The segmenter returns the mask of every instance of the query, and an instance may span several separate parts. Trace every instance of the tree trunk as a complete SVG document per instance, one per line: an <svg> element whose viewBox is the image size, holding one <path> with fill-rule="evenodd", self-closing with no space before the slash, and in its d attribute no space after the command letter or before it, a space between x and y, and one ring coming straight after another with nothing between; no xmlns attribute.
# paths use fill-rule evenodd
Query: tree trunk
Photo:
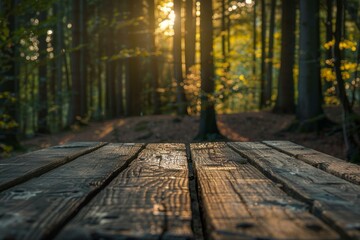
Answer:
<svg viewBox="0 0 360 240"><path fill-rule="evenodd" d="M186 0L186 8L185 29L185 56L186 74L190 74L190 68L195 65L196 41L196 26L195 5L195 1L193 0Z"/></svg>
<svg viewBox="0 0 360 240"><path fill-rule="evenodd" d="M344 12L343 3L341 0L336 0L337 11L336 14L336 28L335 32L334 55L334 68L336 75L337 84L339 99L340 99L343 111L343 130L346 149L347 157L349 161L356 162L360 162L360 126L359 117L355 115L350 105L348 98L346 94L345 85L342 76L341 67L342 53L339 46L342 39L343 15Z"/></svg>
<svg viewBox="0 0 360 240"><path fill-rule="evenodd" d="M39 97L38 110L38 116L37 120L38 130L39 133L47 133L49 132L47 119L48 115L48 93L47 88L48 82L47 69L47 41L46 43L47 34L45 30L38 38L39 40L39 63L40 61L39 70L39 87L38 92ZM46 21L47 15L46 11L41 11L39 18L41 24Z"/></svg>
<svg viewBox="0 0 360 240"><path fill-rule="evenodd" d="M63 127L63 73L62 69L63 65L63 48L64 44L63 40L64 36L63 29L63 24L62 20L63 18L62 1L58 1L55 5L54 10L55 8L55 15L57 16L56 27L56 32L55 30L56 38L55 52L56 58L56 80L57 78L56 87L56 93L55 100L56 104L58 107L57 113L58 119L58 129L62 129Z"/></svg>
<svg viewBox="0 0 360 240"><path fill-rule="evenodd" d="M260 101L259 108L261 109L266 106L265 98L266 100L265 91L265 82L266 64L265 60L266 56L266 2L265 0L261 0L261 67L260 86Z"/></svg>
<svg viewBox="0 0 360 240"><path fill-rule="evenodd" d="M322 96L320 91L321 87L320 72L320 52L319 29L319 0L300 0L300 35L299 74L298 89L299 93L297 113L297 118L300 123L300 131L317 131L326 126L323 124L324 116L322 105Z"/></svg>
<svg viewBox="0 0 360 240"><path fill-rule="evenodd" d="M221 42L222 58L222 62L225 63L227 62L227 58L226 43L226 34L225 36L226 28L226 5L225 0L222 0L221 3Z"/></svg>
<svg viewBox="0 0 360 240"><path fill-rule="evenodd" d="M181 32L181 6L182 0L174 0L174 5L175 19L174 26L173 47L173 51L174 73L174 77L176 81L176 85L177 111L178 115L187 115L187 103L185 95L184 86L184 82L182 68L182 54L181 41L182 37Z"/></svg>
<svg viewBox="0 0 360 240"><path fill-rule="evenodd" d="M0 67L0 78L3 80L0 85L0 93L8 94L8 97L0 98L0 119L8 124L14 123L16 124L12 126L7 129L0 128L0 143L8 145L16 149L20 147L20 144L18 140L18 128L17 124L19 123L18 112L18 103L11 100L13 98L17 101L19 101L19 97L18 70L15 58L16 58L17 48L16 50L17 43L15 42L14 33L16 30L16 17L13 12L18 0L12 0L7 3L9 4L4 3L4 9L7 14L8 18L6 19L8 24L9 35L6 41L9 44L3 45L4 49L1 49L3 54L7 61L6 64L9 67L6 69ZM8 114L9 118L4 117Z"/></svg>
<svg viewBox="0 0 360 240"><path fill-rule="evenodd" d="M282 0L282 14L281 27L282 31L281 40L281 63L279 75L278 86L278 93L276 103L274 108L274 112L279 113L295 113L294 90L294 72L293 74L295 55L295 42L296 10L296 0Z"/></svg>
<svg viewBox="0 0 360 240"><path fill-rule="evenodd" d="M253 11L253 44L252 61L253 61L252 66L252 72L254 80L256 79L256 70L257 62L256 58L257 42L257 15L256 11L257 1L254 2Z"/></svg>
<svg viewBox="0 0 360 240"><path fill-rule="evenodd" d="M214 92L214 70L213 47L213 34L212 15L213 17L212 1L204 0L200 0L201 7L200 24L201 62L201 104L200 121L199 130L198 134L195 139L200 140L214 140L222 137L221 136L217 126L215 109L213 96Z"/></svg>
<svg viewBox="0 0 360 240"><path fill-rule="evenodd" d="M72 73L72 89L73 87L72 96L72 123L79 121L84 118L87 113L86 78L86 59L85 34L85 11L86 7L85 0L72 0L73 7L72 12L73 13L72 34L72 45L74 49L72 53L71 63L72 67L71 71Z"/></svg>
<svg viewBox="0 0 360 240"><path fill-rule="evenodd" d="M155 24L156 26L155 19L155 0L149 0L149 25L150 29L151 49L152 54L151 59L151 89L152 87L151 99L153 111L154 114L160 114L161 112L161 106L160 95L158 90L159 86L159 74L158 61L158 57L156 54L157 50L156 46L155 31L156 29Z"/></svg>
<svg viewBox="0 0 360 240"><path fill-rule="evenodd" d="M128 73L127 86L126 103L127 107L126 110L128 116L139 116L142 112L142 76L140 71L141 65L140 56L134 56L128 59ZM137 25L128 27L128 41L130 49L135 49L140 47L141 43L140 36L141 27L138 23ZM129 0L128 4L130 12L130 18L134 20L135 19L141 16L142 10L142 0Z"/></svg>
<svg viewBox="0 0 360 240"><path fill-rule="evenodd" d="M267 106L271 105L272 89L273 83L272 85L273 77L273 65L274 45L274 40L275 22L275 18L276 10L275 12L276 6L276 0L272 0L271 3L271 14L270 18L269 35L269 42L268 51L266 71L266 80L265 99L265 103Z"/></svg>

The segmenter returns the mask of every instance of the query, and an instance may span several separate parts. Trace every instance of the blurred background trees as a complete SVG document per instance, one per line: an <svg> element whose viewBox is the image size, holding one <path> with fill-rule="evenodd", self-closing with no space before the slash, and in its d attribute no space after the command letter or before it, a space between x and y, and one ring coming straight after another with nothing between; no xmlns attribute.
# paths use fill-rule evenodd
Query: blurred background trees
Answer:
<svg viewBox="0 0 360 240"><path fill-rule="evenodd" d="M299 123L296 130L319 131L322 124L318 119L324 119L322 107L329 105L341 105L344 112L344 138L348 146L350 155L355 155L359 148L359 120L353 109L360 106L360 77L359 73L360 51L360 8L358 0L300 0L213 0L211 9L213 13L204 20L211 29L206 31L201 23L201 9L207 8L202 1L186 0L1 0L0 5L0 132L1 148L18 147L17 139L45 133L52 133L85 124L90 120L101 120L119 117L158 114L198 115L210 106L218 113L234 113L262 109L274 110L274 112L296 114ZM208 54L206 63L202 62L204 54ZM214 121L203 118L202 124ZM208 81L210 87L205 86L204 81ZM213 131L205 130L205 135Z"/></svg>

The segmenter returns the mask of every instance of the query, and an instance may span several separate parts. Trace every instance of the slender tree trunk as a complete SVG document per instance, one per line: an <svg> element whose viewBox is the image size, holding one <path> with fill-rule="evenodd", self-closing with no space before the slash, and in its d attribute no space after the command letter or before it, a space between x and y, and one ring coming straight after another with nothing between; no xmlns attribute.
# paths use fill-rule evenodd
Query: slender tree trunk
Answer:
<svg viewBox="0 0 360 240"><path fill-rule="evenodd" d="M63 41L64 36L63 29L63 24L62 20L63 16L63 12L62 8L63 6L61 1L58 1L55 5L54 10L55 8L55 15L57 16L56 27L56 33L55 31L56 37L55 53L56 57L56 80L57 78L56 86L57 90L56 91L55 101L57 106L58 106L57 114L58 118L58 129L62 129L63 127L63 68L63 46L64 46Z"/></svg>
<svg viewBox="0 0 360 240"><path fill-rule="evenodd" d="M139 116L142 112L142 85L143 85L141 72L139 70L141 66L140 56L132 56L128 61L128 73L129 73L127 81L127 94L126 96L127 100L126 102L127 106L126 111L129 116ZM141 42L140 36L141 28L140 23L136 25L129 27L128 36L128 41L130 49L140 48ZM141 16L142 10L142 0L129 0L128 5L130 9L130 15L131 19L136 19Z"/></svg>
<svg viewBox="0 0 360 240"><path fill-rule="evenodd" d="M253 7L253 44L252 61L253 61L252 68L252 73L255 80L256 78L256 70L257 62L256 58L257 42L257 12L256 14L257 1L255 1Z"/></svg>
<svg viewBox="0 0 360 240"><path fill-rule="evenodd" d="M295 42L296 10L296 0L282 0L282 14L281 27L282 31L281 40L281 63L279 75L278 86L278 93L276 103L274 108L274 112L279 113L295 113L294 88L294 73L293 73L295 57Z"/></svg>
<svg viewBox="0 0 360 240"><path fill-rule="evenodd" d="M85 4L85 0L73 0L72 2L73 10L72 8L73 13L72 36L72 44L74 49L72 53L72 70L71 68L72 76L72 86L73 90L72 95L72 111L71 122L79 121L86 116L87 112L87 105L86 88L86 48L84 44L86 40L85 35L85 10L86 6Z"/></svg>
<svg viewBox="0 0 360 240"><path fill-rule="evenodd" d="M0 120L2 120L7 123L13 122L19 124L18 106L18 102L11 101L11 97L19 101L18 69L15 58L16 58L17 49L16 48L17 44L15 41L14 34L16 30L16 17L12 11L13 11L17 3L17 0L12 0L8 2L8 6L4 2L4 8L7 15L8 28L9 32L8 38L6 39L7 45L3 45L4 49L1 49L3 54L7 61L8 68L4 70L1 69L0 78L3 80L0 85L0 93L7 93L9 97L0 99L0 115L1 119L5 115L10 116L10 119L5 118ZM0 142L4 144L12 146L14 148L19 148L20 144L18 140L18 126L14 125L14 126L7 129L0 128Z"/></svg>
<svg viewBox="0 0 360 240"><path fill-rule="evenodd" d="M342 76L341 67L342 53L339 46L342 39L343 16L344 12L343 2L340 0L336 0L336 5L337 9L336 16L336 28L335 32L334 55L334 68L336 75L337 85L339 98L341 102L343 110L343 130L347 156L348 160L354 162L360 162L360 131L359 133L360 125L359 118L354 116L355 115L352 109L346 94L345 85Z"/></svg>
<svg viewBox="0 0 360 240"><path fill-rule="evenodd" d="M195 5L195 1L193 0L186 0L186 8L185 29L185 57L186 73L190 75L190 68L195 65L196 39L196 26Z"/></svg>
<svg viewBox="0 0 360 240"><path fill-rule="evenodd" d="M297 117L300 123L300 131L317 131L326 126L323 124L324 116L322 106L322 102L320 72L320 51L319 28L319 0L300 0L300 43L299 66L299 76L298 87L299 95L297 113Z"/></svg>
<svg viewBox="0 0 360 240"><path fill-rule="evenodd" d="M267 58L266 75L266 80L265 99L265 103L267 106L271 105L272 98L273 76L273 72L274 42L275 21L276 7L277 0L276 2L276 0L272 0L271 3L271 13L270 18L269 35L269 39L268 54Z"/></svg>
<svg viewBox="0 0 360 240"><path fill-rule="evenodd" d="M156 54L157 50L156 45L156 38L155 34L156 26L155 28L156 23L155 22L155 0L149 0L149 25L150 29L151 49L152 54L151 59L151 89L152 87L151 99L153 111L154 114L160 114L161 112L161 106L160 95L158 90L159 86L159 76L158 57Z"/></svg>
<svg viewBox="0 0 360 240"><path fill-rule="evenodd" d="M266 63L265 61L266 57L266 2L265 0L261 0L261 67L260 86L260 103L259 108L261 109L266 105L265 86Z"/></svg>
<svg viewBox="0 0 360 240"><path fill-rule="evenodd" d="M177 102L177 111L178 115L187 115L187 103L185 95L184 86L184 82L182 68L182 53L181 42L182 38L181 31L181 6L182 0L174 0L174 4L175 20L174 27L173 46L173 50L174 72L174 77L176 81L177 86L176 90Z"/></svg>
<svg viewBox="0 0 360 240"><path fill-rule="evenodd" d="M196 140L213 140L218 138L221 136L217 126L215 108L214 104L215 104L214 100L212 96L214 92L214 70L213 47L213 32L212 15L213 17L212 1L204 0L200 0L201 5L200 26L201 63L201 103L200 122L199 131Z"/></svg>
<svg viewBox="0 0 360 240"><path fill-rule="evenodd" d="M326 0L326 7L327 5L326 14L327 14L326 19L326 41L327 43L333 40L333 26L332 22L333 18L333 6L334 0ZM325 60L326 67L332 70L333 70L333 67L331 63L330 63L333 56L332 49L333 48L328 48L330 49L326 50L326 62ZM332 83L327 81L325 81L324 84L323 89L324 87L324 91L332 86Z"/></svg>
<svg viewBox="0 0 360 240"><path fill-rule="evenodd" d="M222 0L221 3L221 14L222 12L221 19L221 41L222 59L223 63L226 63L227 61L226 44L226 38L225 34L226 30L226 5L225 0Z"/></svg>
<svg viewBox="0 0 360 240"><path fill-rule="evenodd" d="M40 64L39 69L39 82L38 97L39 95L37 126L38 124L38 133L45 133L49 132L47 119L48 115L48 93L47 88L48 82L47 69L48 71L47 64L47 41L46 43L47 34L45 30L39 37L39 52L40 50L39 60ZM41 25L47 18L47 14L44 10L40 14L39 18Z"/></svg>

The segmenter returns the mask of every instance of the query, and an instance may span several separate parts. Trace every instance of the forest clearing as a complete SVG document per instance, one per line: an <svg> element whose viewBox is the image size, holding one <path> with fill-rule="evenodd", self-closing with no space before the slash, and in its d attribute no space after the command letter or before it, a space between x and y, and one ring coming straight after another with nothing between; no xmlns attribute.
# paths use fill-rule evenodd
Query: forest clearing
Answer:
<svg viewBox="0 0 360 240"><path fill-rule="evenodd" d="M154 116L133 117L117 119L101 122L91 122L85 126L74 126L72 130L61 133L49 135L40 135L21 142L24 147L27 151L31 151L51 146L77 141L94 141L117 142L136 142L140 143L145 142L168 142L189 143L194 142L194 138L197 132L199 121L198 117L185 116L181 117L174 115L152 115ZM245 112L237 114L218 115L218 124L220 132L231 141L251 141L276 140L287 140L323 152L341 159L346 160L343 143L343 137L340 125L329 128L327 132L316 133L301 133L286 131L286 128L294 121L294 117L289 114L275 114L268 111L257 111L255 112ZM325 108L326 114L337 122L341 122L341 108L331 107L333 108Z"/></svg>
<svg viewBox="0 0 360 240"><path fill-rule="evenodd" d="M121 0L50 0L5 0L0 2L0 64L0 153L6 155L21 149L33 149L79 139L133 142L179 142L227 140L232 141L287 139L315 148L353 162L360 162L360 119L356 110L360 105L360 6L357 0L304 0L300 1L256 0ZM338 108L337 116L324 114L325 109ZM291 124L292 133L281 131ZM333 122L339 123L333 131ZM87 127L76 127L90 123Z"/></svg>

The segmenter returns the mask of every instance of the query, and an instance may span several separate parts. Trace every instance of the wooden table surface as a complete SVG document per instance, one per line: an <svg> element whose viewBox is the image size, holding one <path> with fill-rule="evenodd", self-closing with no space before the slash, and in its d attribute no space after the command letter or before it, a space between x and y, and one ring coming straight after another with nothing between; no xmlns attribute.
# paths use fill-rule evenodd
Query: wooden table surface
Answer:
<svg viewBox="0 0 360 240"><path fill-rule="evenodd" d="M37 151L13 158L0 160L0 239L360 239L360 166L348 163L325 154L285 141L266 141L262 142L196 143L191 144L159 143L142 144L124 143L76 142Z"/></svg>

